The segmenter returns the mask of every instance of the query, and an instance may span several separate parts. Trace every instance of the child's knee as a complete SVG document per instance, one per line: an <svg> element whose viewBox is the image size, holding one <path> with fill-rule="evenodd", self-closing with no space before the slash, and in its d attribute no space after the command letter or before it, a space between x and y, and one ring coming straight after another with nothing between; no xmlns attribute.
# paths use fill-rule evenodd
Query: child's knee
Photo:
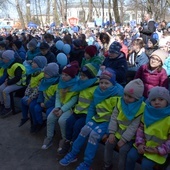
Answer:
<svg viewBox="0 0 170 170"><path fill-rule="evenodd" d="M91 128L89 126L85 125L81 130L80 135L84 137L88 136L91 131Z"/></svg>
<svg viewBox="0 0 170 170"><path fill-rule="evenodd" d="M90 134L88 142L93 143L91 144L95 144L99 141L100 137L100 136L97 132L93 131L90 133Z"/></svg>

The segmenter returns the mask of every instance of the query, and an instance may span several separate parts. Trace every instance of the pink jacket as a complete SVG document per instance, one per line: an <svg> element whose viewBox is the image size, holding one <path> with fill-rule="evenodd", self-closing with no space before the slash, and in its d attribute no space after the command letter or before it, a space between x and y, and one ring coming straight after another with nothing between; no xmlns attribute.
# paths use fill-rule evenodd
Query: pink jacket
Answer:
<svg viewBox="0 0 170 170"><path fill-rule="evenodd" d="M147 98L148 97L148 93L151 88L156 86L160 86L164 87L168 89L168 77L166 72L164 68L162 68L161 72L159 72L156 70L152 72L149 70L148 69L148 65L146 64L144 65L143 65L139 68L137 72L136 71L135 79L139 78L143 81L144 85L144 92L143 96Z"/></svg>

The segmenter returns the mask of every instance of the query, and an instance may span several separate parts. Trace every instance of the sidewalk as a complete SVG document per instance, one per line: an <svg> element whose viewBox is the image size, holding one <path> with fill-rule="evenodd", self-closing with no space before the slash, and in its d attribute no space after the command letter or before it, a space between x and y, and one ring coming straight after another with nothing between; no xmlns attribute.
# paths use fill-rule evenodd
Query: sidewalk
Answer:
<svg viewBox="0 0 170 170"><path fill-rule="evenodd" d="M30 123L29 121L20 128L18 126L21 118L21 114L17 114L15 115L11 115L8 117L0 120L0 169L3 170L74 170L79 164L79 163L83 161L83 152L78 156L78 161L72 164L67 167L60 166L57 160L57 151L59 139L59 135L55 135L53 146L47 150L42 150L41 148L46 132L46 128L36 134L30 134L29 129L30 131ZM104 146L100 145L93 164L92 166L93 170L101 170L103 165L103 156ZM114 169L117 170L117 163L118 159L117 156L118 154L116 153L113 161L114 165ZM140 166L137 166L136 170L140 170Z"/></svg>

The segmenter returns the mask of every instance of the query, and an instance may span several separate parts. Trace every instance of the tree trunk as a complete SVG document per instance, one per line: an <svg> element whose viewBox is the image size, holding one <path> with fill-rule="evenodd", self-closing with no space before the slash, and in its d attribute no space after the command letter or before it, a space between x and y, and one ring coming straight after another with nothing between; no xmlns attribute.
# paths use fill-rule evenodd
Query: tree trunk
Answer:
<svg viewBox="0 0 170 170"><path fill-rule="evenodd" d="M101 4L102 6L102 25L104 22L104 0L102 0Z"/></svg>
<svg viewBox="0 0 170 170"><path fill-rule="evenodd" d="M42 26L43 28L44 26L42 14L41 8L41 4L40 0L38 0L38 5L40 17L40 22Z"/></svg>
<svg viewBox="0 0 170 170"><path fill-rule="evenodd" d="M120 0L120 19L121 25L123 25L124 19L124 6L123 8L124 4L124 0Z"/></svg>
<svg viewBox="0 0 170 170"><path fill-rule="evenodd" d="M113 9L114 13L115 21L117 24L120 24L120 17L118 7L118 0L114 0L112 1L113 3Z"/></svg>
<svg viewBox="0 0 170 170"><path fill-rule="evenodd" d="M46 24L49 23L50 19L50 9L51 3L50 5L50 0L46 0L47 5L46 14L46 21L45 22Z"/></svg>
<svg viewBox="0 0 170 170"><path fill-rule="evenodd" d="M56 0L53 0L52 7L53 5L53 19L57 26L58 23L59 25L58 13L57 13Z"/></svg>
<svg viewBox="0 0 170 170"><path fill-rule="evenodd" d="M92 17L93 9L93 5L92 7L93 1L91 0L89 0L89 4L88 2L89 8L89 14L88 21L91 22L92 22Z"/></svg>
<svg viewBox="0 0 170 170"><path fill-rule="evenodd" d="M82 22L86 25L87 19L86 21L85 14L85 9L84 9L82 0L80 0L80 4L83 12ZM88 17L87 18L88 20Z"/></svg>
<svg viewBox="0 0 170 170"><path fill-rule="evenodd" d="M23 15L21 10L20 5L18 0L15 0L17 12L18 12L19 20L20 20L22 29L26 28L25 27L25 25Z"/></svg>
<svg viewBox="0 0 170 170"><path fill-rule="evenodd" d="M109 8L108 6L109 19L109 23L112 24L112 20L111 7L111 0L109 0L108 2Z"/></svg>
<svg viewBox="0 0 170 170"><path fill-rule="evenodd" d="M99 12L93 2L93 6L96 13L97 17L99 17Z"/></svg>
<svg viewBox="0 0 170 170"><path fill-rule="evenodd" d="M26 8L26 24L27 24L31 21L31 17L30 6L30 0L25 0Z"/></svg>

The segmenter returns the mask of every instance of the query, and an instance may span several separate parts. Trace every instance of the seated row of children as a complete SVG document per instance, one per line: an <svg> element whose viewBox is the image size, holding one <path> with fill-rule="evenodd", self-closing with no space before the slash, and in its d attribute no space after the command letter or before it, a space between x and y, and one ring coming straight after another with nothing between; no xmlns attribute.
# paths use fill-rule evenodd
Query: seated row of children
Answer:
<svg viewBox="0 0 170 170"><path fill-rule="evenodd" d="M56 72L53 67L58 68L54 63L48 64L44 69L44 77L40 83L39 88L40 93L33 103L31 101L28 107L33 119L33 124L31 128L31 132L35 132L39 131L43 123L42 114L42 110L45 109L47 117L47 133L42 146L42 149L48 149L52 144L52 140L54 136L55 126L58 121L63 141L63 145L58 150L58 154L63 155L67 154L64 158L59 161L61 165L66 166L77 160L77 156L80 150L89 135L87 146L85 150L84 162L77 167L77 170L90 169L92 163L96 153L98 146L104 135L108 134L108 139L106 143L104 155L105 169L112 169L112 162L113 148L117 146L119 147L119 154L121 159L119 161L119 169L134 169L135 163L138 157L144 155L144 158L142 162L142 168L145 169L147 168L152 169L155 164L163 164L170 150L169 145L169 126L169 110L170 98L169 91L163 87L155 87L151 89L148 99L145 104L143 97L144 87L143 83L140 79L136 79L128 83L124 88L116 82L116 77L114 71L107 67L102 73L98 81L96 77L98 70L96 65L89 63L82 67L79 74L80 78L78 79L76 75L78 74L78 66L77 62L73 62L63 68L60 80L58 74L51 74L52 71ZM35 57L32 63L37 62ZM53 84L57 88L52 88ZM49 100L52 105L48 105ZM25 123L22 119L21 124ZM140 156L136 156L137 152ZM135 140L135 133L136 135L136 143ZM25 122L28 118L26 116ZM70 147L72 148L70 153ZM40 101L40 96L42 97Z"/></svg>
<svg viewBox="0 0 170 170"><path fill-rule="evenodd" d="M67 154L64 158L59 161L61 165L66 166L77 160L77 156L80 150L89 135L87 146L85 150L84 162L77 167L77 170L90 169L92 163L96 153L99 143L103 137L107 134L108 138L105 146L104 159L105 164L104 169L112 169L112 156L114 147L118 145L120 158L119 163L119 169L134 169L135 163L138 158L144 156L142 163L142 169L153 169L154 164L163 164L170 150L169 111L170 98L169 91L162 87L153 87L150 91L147 101L144 104L143 95L144 87L143 83L139 78L128 83L124 88L116 82L116 76L114 71L107 67L101 74L99 80L96 76L98 72L98 67L91 63L86 64L81 68L78 79L79 66L76 60L63 68L61 76L59 78L59 66L55 63L51 63L47 64L45 57L41 56L36 56L33 60L32 64L31 77L30 82L21 101L22 105L22 118L19 126L22 126L28 119L28 110L31 115L33 122L31 126L30 133L37 132L43 127L43 117L42 112L46 111L47 123L47 133L43 143L42 149L48 149L52 144L56 124L58 121L63 141L63 145L58 150L58 154L63 155ZM0 87L1 117L5 116L10 106L10 101L9 94L12 90L21 88L26 82L25 70L23 66L18 63L14 63L10 69L8 68L13 60L10 50L8 50L2 54L3 63L8 60L6 67L9 78ZM70 147L72 148L70 153Z"/></svg>

